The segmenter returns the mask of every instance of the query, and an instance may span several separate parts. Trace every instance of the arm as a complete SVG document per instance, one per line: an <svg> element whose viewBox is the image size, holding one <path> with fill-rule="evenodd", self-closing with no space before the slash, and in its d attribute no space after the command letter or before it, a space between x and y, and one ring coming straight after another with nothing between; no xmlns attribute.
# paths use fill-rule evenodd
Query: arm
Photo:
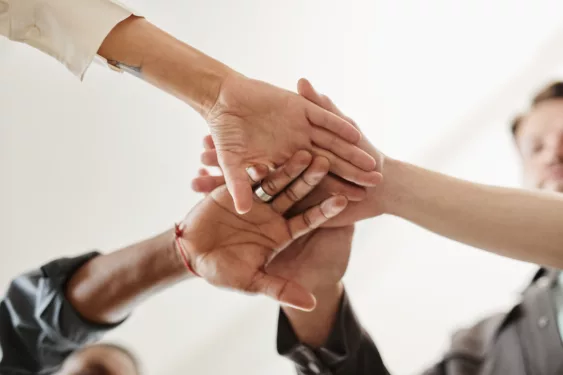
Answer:
<svg viewBox="0 0 563 375"><path fill-rule="evenodd" d="M264 265L274 252L280 251L293 239L305 235L344 209L347 202L343 197L334 197L304 214L287 219L282 214L294 204L286 197L284 188L290 184L295 198L303 198L328 173L328 162L320 157L313 159L312 154L302 151L292 157L289 162L265 178L264 182L281 190L270 192L277 197L269 204L258 202L244 219L235 213L232 198L224 188L216 190L196 206L176 228L147 240L106 255L94 253L72 259L58 259L39 269L14 279L0 305L0 351L4 353L0 360L0 373L35 374L53 373L69 354L87 344L98 340L107 331L119 325L140 302L162 289L190 276L187 265L193 267L212 284L250 292L267 294L282 302L311 309L314 305L314 300L308 291L290 279L268 275L263 272Z"/></svg>
<svg viewBox="0 0 563 375"><path fill-rule="evenodd" d="M334 375L355 374L385 375L389 374L373 341L361 326L354 313L347 296L341 283L316 294L317 299L317 308L311 312L303 312L283 306L278 323L278 352L294 362L299 374L330 374Z"/></svg>
<svg viewBox="0 0 563 375"><path fill-rule="evenodd" d="M145 80L151 84L166 92L175 96L188 104L205 118L218 99L222 83L228 75L237 74L232 69L161 30L143 18L132 16L117 25L108 35L98 50L98 54L107 60L112 65Z"/></svg>
<svg viewBox="0 0 563 375"><path fill-rule="evenodd" d="M13 281L0 304L0 351L3 355L0 360L0 373L37 374L56 370L69 354L85 345L99 340L103 334L119 325L139 302L164 287L189 276L175 251L173 233L169 231L153 238L106 255L91 253L75 258L58 259L37 270L21 275Z"/></svg>
<svg viewBox="0 0 563 375"><path fill-rule="evenodd" d="M301 343L314 348L319 348L326 342L335 324L340 306L340 302L344 294L344 288L341 282L334 285L327 286L321 290L318 290L314 293L317 300L317 306L312 312L305 312L285 306L282 307L283 312L288 319L292 326L295 334Z"/></svg>
<svg viewBox="0 0 563 375"><path fill-rule="evenodd" d="M57 59L78 77L83 78L86 71L97 54L116 63L129 72L140 75L149 82L189 103L201 113L211 108L218 96L220 84L226 75L233 72L228 67L179 41L142 18L132 15L132 12L113 0L51 0L40 2L29 0L1 0L0 5L0 34L12 40L25 43Z"/></svg>
<svg viewBox="0 0 563 375"><path fill-rule="evenodd" d="M563 269L563 197L555 194L489 186L468 182L394 160L388 159L385 164L386 185L381 197L385 212L401 217L443 236L508 257Z"/></svg>
<svg viewBox="0 0 563 375"><path fill-rule="evenodd" d="M141 18L131 17L114 27L97 52L113 66L143 79L162 90L184 101L198 112L207 121L217 148L216 159L224 173L228 190L232 193L238 213L247 213L252 204L252 193L245 168L253 164L282 165L292 153L302 149L313 150L316 154L327 157L331 163L331 171L343 178L363 186L372 186L380 181L380 175L374 171L375 162L369 154L352 144L359 142L360 134L352 125L335 115L316 106L293 93L256 80L249 79L185 43L178 40Z"/></svg>
<svg viewBox="0 0 563 375"><path fill-rule="evenodd" d="M130 16L132 12L113 0L48 0L44 1L26 0L1 0L0 5L0 34L14 41L27 44L51 56L60 62L75 75L82 79L86 71L91 64L103 40L116 25Z"/></svg>
<svg viewBox="0 0 563 375"><path fill-rule="evenodd" d="M295 94L263 82L246 78L221 63L180 41L110 0L7 0L9 5L0 7L0 33L14 40L26 43L56 58L81 79L97 52L117 69L124 70L144 79L156 87L175 96L187 103L206 119L218 148L218 159L225 174L228 191L233 195L238 213L248 213L252 204L252 187L247 177L246 167L259 163L269 166L281 165L295 152L304 149L329 158L334 173L361 186L372 186L380 181L380 176L374 170L375 162L370 156L355 145L360 139L360 134L351 124Z"/></svg>
<svg viewBox="0 0 563 375"><path fill-rule="evenodd" d="M385 176L382 184L376 187L367 189L367 198L361 203L351 203L345 212L328 224L334 226L349 225L359 220L387 213L403 218L438 234L458 241L508 257L563 269L563 215L563 199L561 195L524 190L490 186L472 183L431 171L386 157L364 138L359 145L377 160L379 169ZM299 84L299 93L319 106L346 118L330 99L316 92L308 81L302 80ZM303 203L304 207L324 197L326 192L319 193L318 197L311 196L311 201Z"/></svg>
<svg viewBox="0 0 563 375"><path fill-rule="evenodd" d="M193 275L188 273L178 254L174 245L174 231L168 231L155 237L112 253L95 258L79 269L69 280L65 290L67 299L76 311L87 320L100 324L113 324L123 321L140 302L164 288Z"/></svg>

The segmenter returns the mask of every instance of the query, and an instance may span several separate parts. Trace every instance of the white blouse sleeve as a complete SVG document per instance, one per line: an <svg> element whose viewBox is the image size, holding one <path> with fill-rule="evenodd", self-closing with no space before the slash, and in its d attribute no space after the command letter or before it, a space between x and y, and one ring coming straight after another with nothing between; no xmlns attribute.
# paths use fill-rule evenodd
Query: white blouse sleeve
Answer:
<svg viewBox="0 0 563 375"><path fill-rule="evenodd" d="M55 58L68 68L72 73L81 79L92 62L100 46L105 38L117 24L135 13L115 0L0 0L0 34L5 36L12 40L30 45Z"/></svg>

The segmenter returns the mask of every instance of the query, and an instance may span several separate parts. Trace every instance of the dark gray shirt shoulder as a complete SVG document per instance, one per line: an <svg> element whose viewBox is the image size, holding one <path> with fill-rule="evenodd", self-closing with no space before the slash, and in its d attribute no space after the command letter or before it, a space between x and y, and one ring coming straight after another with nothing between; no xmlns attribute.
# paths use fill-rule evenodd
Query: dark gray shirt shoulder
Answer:
<svg viewBox="0 0 563 375"><path fill-rule="evenodd" d="M81 317L65 297L64 288L71 275L88 261L99 255L96 251L72 258L63 258L55 260L38 269L23 274L13 280L0 303L0 375L44 375L54 373L71 353L85 345L99 340L103 334L115 326L103 326L91 323Z"/></svg>

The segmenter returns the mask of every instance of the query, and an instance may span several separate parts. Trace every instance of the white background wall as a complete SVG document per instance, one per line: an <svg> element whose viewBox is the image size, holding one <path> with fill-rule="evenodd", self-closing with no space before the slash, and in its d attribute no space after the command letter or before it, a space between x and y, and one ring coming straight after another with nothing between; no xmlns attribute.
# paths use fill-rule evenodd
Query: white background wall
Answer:
<svg viewBox="0 0 563 375"><path fill-rule="evenodd" d="M369 138L387 154L472 180L515 186L519 183L517 161L507 130L509 116L523 107L532 91L558 75L563 58L562 2L554 0L445 1L387 0L373 1L299 0L273 1L183 0L151 1L139 0L129 2L161 27L246 74L292 89L300 76L308 77L358 121ZM189 190L189 181L197 171L205 123L182 103L129 76L116 74L94 65L81 84L54 61L26 47L0 40L0 286L4 287L12 276L52 258L98 248L108 251L167 229L201 198ZM381 218L360 223L346 280L359 315L378 344L391 370L398 374L412 373L436 359L454 328L509 304L534 270L532 266L502 259L437 237L411 225L392 218ZM150 374L176 374L186 371L196 374L292 374L290 364L275 355L276 306L270 301L212 289L199 280L174 287L149 301L122 327L109 337L134 347Z"/></svg>

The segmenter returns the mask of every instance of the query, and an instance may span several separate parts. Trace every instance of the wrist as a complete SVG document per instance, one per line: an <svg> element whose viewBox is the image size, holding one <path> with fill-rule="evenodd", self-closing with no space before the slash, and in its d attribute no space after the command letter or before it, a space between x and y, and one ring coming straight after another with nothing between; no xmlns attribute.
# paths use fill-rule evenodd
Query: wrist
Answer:
<svg viewBox="0 0 563 375"><path fill-rule="evenodd" d="M344 287L342 281L333 284L320 286L316 288L312 291L318 302L340 300L344 290Z"/></svg>
<svg viewBox="0 0 563 375"><path fill-rule="evenodd" d="M185 228L183 223L175 224L174 235L174 242L173 240L174 251L179 265L180 263L184 273L185 271L191 276L195 276L200 277L200 275L195 271L192 263L192 259L190 255L192 253L190 250L192 247L188 240L184 239L184 232Z"/></svg>
<svg viewBox="0 0 563 375"><path fill-rule="evenodd" d="M333 284L320 286L311 291L315 297L317 304L314 311L318 313L322 310L333 310L333 306L338 305L344 291L344 284L340 281ZM298 315L306 314L307 316L311 316L311 312L305 312L301 310L286 305L282 305L282 309L289 315L300 314Z"/></svg>
<svg viewBox="0 0 563 375"><path fill-rule="evenodd" d="M238 105L239 97L235 94L233 94L232 87L236 88L241 84L241 80L248 79L245 76L229 68L225 70L218 69L216 73L212 73L215 77L210 85L210 90L200 99L201 103L199 112L208 123L222 114L227 113L234 107Z"/></svg>
<svg viewBox="0 0 563 375"><path fill-rule="evenodd" d="M282 309L290 322L294 332L300 342L315 348L322 347L327 341L337 317L341 300L344 292L344 288L343 283L339 282L335 284L316 289L314 293L317 300L317 304L314 310L310 312L306 312L282 305Z"/></svg>
<svg viewBox="0 0 563 375"><path fill-rule="evenodd" d="M182 88L182 93L178 96L185 97L185 101L207 121L211 112L220 105L223 91L225 86L225 82L238 74L238 73L216 60L197 51L202 56L194 57L195 62L192 66L191 73L192 79L188 80Z"/></svg>
<svg viewBox="0 0 563 375"><path fill-rule="evenodd" d="M401 217L402 208L411 194L411 184L405 183L405 180L408 180L411 173L411 166L409 164L396 159L389 158L387 157L385 161L385 170L383 173L383 183L379 186L376 189L379 196L377 201L381 202L383 213Z"/></svg>

